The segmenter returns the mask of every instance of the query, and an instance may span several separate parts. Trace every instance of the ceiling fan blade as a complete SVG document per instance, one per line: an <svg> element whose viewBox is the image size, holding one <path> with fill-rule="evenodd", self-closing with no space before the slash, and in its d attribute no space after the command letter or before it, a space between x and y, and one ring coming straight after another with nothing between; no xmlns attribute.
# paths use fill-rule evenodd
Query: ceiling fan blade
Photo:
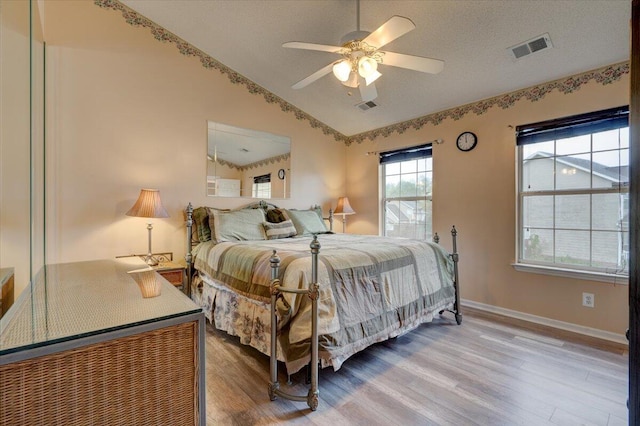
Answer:
<svg viewBox="0 0 640 426"><path fill-rule="evenodd" d="M305 87L311 83L332 72L333 63L331 63L317 71L309 76L298 82L291 87L294 89L299 89Z"/></svg>
<svg viewBox="0 0 640 426"><path fill-rule="evenodd" d="M293 42L287 42L282 45L282 47L289 48L301 49L321 51L336 53L343 49L342 47L303 42L291 41Z"/></svg>
<svg viewBox="0 0 640 426"><path fill-rule="evenodd" d="M399 16L393 16L373 32L366 37L363 41L373 47L380 48L401 36L416 28L415 24L410 19Z"/></svg>
<svg viewBox="0 0 640 426"><path fill-rule="evenodd" d="M360 77L359 80L359 89L362 101L363 102L368 102L374 100L378 96L376 87L373 82L366 86L366 82L364 78Z"/></svg>
<svg viewBox="0 0 640 426"><path fill-rule="evenodd" d="M444 67L444 61L436 59L429 58L392 52L384 51L381 64L404 68L427 73L436 74L440 73Z"/></svg>

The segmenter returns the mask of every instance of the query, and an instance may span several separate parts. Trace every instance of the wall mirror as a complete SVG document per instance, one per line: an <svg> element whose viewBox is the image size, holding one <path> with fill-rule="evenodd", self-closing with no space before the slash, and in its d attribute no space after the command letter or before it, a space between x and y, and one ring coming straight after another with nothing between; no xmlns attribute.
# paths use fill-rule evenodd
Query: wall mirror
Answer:
<svg viewBox="0 0 640 426"><path fill-rule="evenodd" d="M207 175L206 190L208 196L237 197L248 197L264 199L275 198L290 198L290 163L291 143L290 138L265 132L241 128L219 123L208 121L207 166Z"/></svg>

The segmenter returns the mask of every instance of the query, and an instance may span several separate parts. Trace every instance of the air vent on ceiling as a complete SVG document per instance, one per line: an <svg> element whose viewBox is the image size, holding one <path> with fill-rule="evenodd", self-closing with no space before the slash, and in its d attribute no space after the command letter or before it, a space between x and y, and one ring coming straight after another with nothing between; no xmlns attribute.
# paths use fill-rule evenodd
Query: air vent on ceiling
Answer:
<svg viewBox="0 0 640 426"><path fill-rule="evenodd" d="M366 101L368 102L363 102L355 105L363 111L366 111L373 108L378 106L375 102L371 101Z"/></svg>
<svg viewBox="0 0 640 426"><path fill-rule="evenodd" d="M542 51L547 50L553 47L548 33L546 33L540 36L539 36L520 44L511 47L507 49L512 57L516 59L519 59L534 53Z"/></svg>

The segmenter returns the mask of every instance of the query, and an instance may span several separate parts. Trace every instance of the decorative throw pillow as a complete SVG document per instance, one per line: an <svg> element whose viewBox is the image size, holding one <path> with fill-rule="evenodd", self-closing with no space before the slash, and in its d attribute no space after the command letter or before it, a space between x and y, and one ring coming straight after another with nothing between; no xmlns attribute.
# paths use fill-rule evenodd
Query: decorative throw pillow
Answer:
<svg viewBox="0 0 640 426"><path fill-rule="evenodd" d="M278 239L296 236L297 234L296 228L291 220L285 220L278 223L264 222L263 221L263 225L267 239Z"/></svg>
<svg viewBox="0 0 640 426"><path fill-rule="evenodd" d="M275 223L279 223L284 221L289 220L289 218L287 214L285 209L277 208L272 208L274 209L269 209L266 214L267 220L269 222Z"/></svg>
<svg viewBox="0 0 640 426"><path fill-rule="evenodd" d="M209 225L209 221L208 212L206 207L199 207L194 209L192 214L193 222L193 230L192 230L194 237L197 236L198 241L201 242L209 241L211 238L211 231Z"/></svg>
<svg viewBox="0 0 640 426"><path fill-rule="evenodd" d="M262 224L265 220L265 216L262 209L246 209L230 211L222 211L214 209L209 209L209 223L212 234L212 239L217 243L228 241L261 240L265 239L264 229Z"/></svg>
<svg viewBox="0 0 640 426"><path fill-rule="evenodd" d="M324 222L315 210L287 210L287 213L296 228L297 235L308 235L320 233L327 233L328 231Z"/></svg>

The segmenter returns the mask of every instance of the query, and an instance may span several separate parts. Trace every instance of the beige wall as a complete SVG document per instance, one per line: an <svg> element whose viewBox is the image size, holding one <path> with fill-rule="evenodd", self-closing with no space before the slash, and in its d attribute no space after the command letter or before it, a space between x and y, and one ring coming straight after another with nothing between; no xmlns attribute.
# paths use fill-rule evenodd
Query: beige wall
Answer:
<svg viewBox="0 0 640 426"><path fill-rule="evenodd" d="M16 294L28 284L30 276L30 239L29 222L30 200L30 122L29 118L30 104L29 56L30 52L29 21L29 4L25 2L12 2L2 1L0 13L0 181L0 268L13 267L15 272Z"/></svg>
<svg viewBox="0 0 640 426"><path fill-rule="evenodd" d="M305 208L317 203L328 209L332 201L344 193L346 147L272 104L266 103L262 97L248 93L244 87L230 83L227 77L203 67L197 58L184 56L173 45L156 41L149 30L128 25L119 12L103 9L88 1L45 1L47 50L48 124L48 189L51 201L48 207L48 263L69 262L147 252L146 219L126 217L125 212L133 205L141 188L158 188L171 218L154 220L153 251L172 251L180 258L185 252L185 231L182 212L187 203L225 208L237 207L249 203L248 199L206 197L206 168L207 120L289 136L292 142L291 177L292 199L272 201L285 207Z"/></svg>
<svg viewBox="0 0 640 426"><path fill-rule="evenodd" d="M628 321L628 286L556 277L515 271L511 265L515 260L516 216L516 154L514 126L627 104L629 81L626 75L621 81L606 85L591 83L570 94L551 93L537 103L524 100L507 109L493 107L481 116L470 113L458 121L448 119L436 126L428 125L420 130L354 145L347 150L347 191L352 206L358 213L348 218L348 231L354 233L377 234L379 217L378 182L370 177L378 175L377 157L365 155L369 151L380 151L419 144L436 139L444 139L444 143L433 147L434 181L433 201L434 217L433 229L441 235L443 244L450 249L449 230L453 224L459 231L461 298L481 303L620 334L626 332ZM475 149L467 153L456 150L455 139L462 131L474 131L480 141ZM581 307L582 291L595 294L595 308Z"/></svg>
<svg viewBox="0 0 640 426"><path fill-rule="evenodd" d="M44 148L44 89L42 21L38 2L30 6L29 2L0 0L0 268L14 268L16 295L28 286L31 278L44 263L43 227L44 223L44 178L43 174Z"/></svg>

